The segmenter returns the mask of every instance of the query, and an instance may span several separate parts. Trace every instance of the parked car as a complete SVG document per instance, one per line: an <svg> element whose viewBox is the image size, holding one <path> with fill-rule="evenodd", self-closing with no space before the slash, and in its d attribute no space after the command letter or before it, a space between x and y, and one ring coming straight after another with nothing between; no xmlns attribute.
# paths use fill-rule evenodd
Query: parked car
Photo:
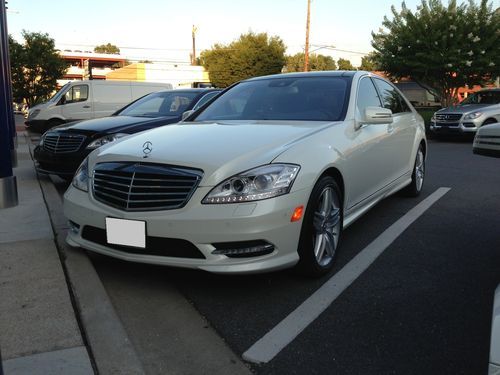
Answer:
<svg viewBox="0 0 500 375"><path fill-rule="evenodd" d="M500 157L500 123L497 123L484 126L478 129L474 139L473 146L473 153L486 156Z"/></svg>
<svg viewBox="0 0 500 375"><path fill-rule="evenodd" d="M127 81L87 80L89 81L73 81L66 84L53 96L46 102L30 108L25 123L28 129L42 133L51 128L64 123L79 120L84 120L109 116L132 101L149 93L161 90L172 89L172 85L168 83L134 82Z"/></svg>
<svg viewBox="0 0 500 375"><path fill-rule="evenodd" d="M192 89L168 90L149 94L135 101L118 111L110 117L74 122L56 127L48 131L41 137L39 145L34 149L34 154L37 170L42 173L58 175L62 178L70 180L78 167L87 155L98 147L131 134L180 121L183 112L201 107L222 90Z"/></svg>
<svg viewBox="0 0 500 375"><path fill-rule="evenodd" d="M474 154L500 158L500 123L496 123L479 128L474 138L473 149ZM488 374L493 375L500 374L500 285L497 286L494 297L491 331L490 353Z"/></svg>
<svg viewBox="0 0 500 375"><path fill-rule="evenodd" d="M64 211L71 227L67 239L68 244L130 261L194 268L221 273L248 273L274 270L297 265L305 274L320 275L332 269L343 230L384 197L403 189L408 195L417 196L423 187L427 149L423 119L391 83L367 72L334 72L295 73L255 78L238 83L192 114L183 122L134 135L97 149L84 160L64 196Z"/></svg>
<svg viewBox="0 0 500 375"><path fill-rule="evenodd" d="M453 107L444 108L436 112L431 120L430 130L437 134L474 134L481 126L494 123L500 122L500 89L489 89L479 91L469 96L458 105Z"/></svg>

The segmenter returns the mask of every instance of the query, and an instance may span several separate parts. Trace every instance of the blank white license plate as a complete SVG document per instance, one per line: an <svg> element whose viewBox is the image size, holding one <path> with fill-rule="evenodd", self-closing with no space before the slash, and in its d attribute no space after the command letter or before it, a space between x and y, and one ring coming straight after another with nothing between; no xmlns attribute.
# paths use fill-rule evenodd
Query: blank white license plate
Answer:
<svg viewBox="0 0 500 375"><path fill-rule="evenodd" d="M109 244L113 244L144 248L146 247L146 222L141 221L111 218L106 218L106 227L107 241Z"/></svg>

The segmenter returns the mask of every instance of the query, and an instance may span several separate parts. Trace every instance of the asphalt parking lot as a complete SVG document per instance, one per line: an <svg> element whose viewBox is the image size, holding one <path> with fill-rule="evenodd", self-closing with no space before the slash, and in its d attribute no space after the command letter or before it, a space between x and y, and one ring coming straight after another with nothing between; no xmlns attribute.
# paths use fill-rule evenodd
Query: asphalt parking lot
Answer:
<svg viewBox="0 0 500 375"><path fill-rule="evenodd" d="M239 357L282 321L335 274L339 272L395 222L442 187L450 188L387 247L375 261L309 325L267 363L249 364L252 371L261 374L481 374L487 373L493 293L500 280L500 183L499 160L473 155L470 140L449 140L429 141L426 178L423 194L417 199L395 195L383 201L345 231L334 271L322 278L313 280L301 277L290 270L268 274L245 276L222 276L202 272L128 263L90 253L93 263L147 371L155 374L168 367L169 331L164 328L170 316L164 314L172 289L184 296L209 323ZM66 186L60 180L55 185L62 194Z"/></svg>

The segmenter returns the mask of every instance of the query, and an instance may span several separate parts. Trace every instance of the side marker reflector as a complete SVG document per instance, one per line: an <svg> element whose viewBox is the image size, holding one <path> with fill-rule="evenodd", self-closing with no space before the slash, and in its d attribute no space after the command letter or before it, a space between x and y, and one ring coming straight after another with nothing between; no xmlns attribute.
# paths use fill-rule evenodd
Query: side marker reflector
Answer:
<svg viewBox="0 0 500 375"><path fill-rule="evenodd" d="M296 207L291 217L291 222L295 222L300 220L302 218L304 210L304 206L299 206L297 207Z"/></svg>

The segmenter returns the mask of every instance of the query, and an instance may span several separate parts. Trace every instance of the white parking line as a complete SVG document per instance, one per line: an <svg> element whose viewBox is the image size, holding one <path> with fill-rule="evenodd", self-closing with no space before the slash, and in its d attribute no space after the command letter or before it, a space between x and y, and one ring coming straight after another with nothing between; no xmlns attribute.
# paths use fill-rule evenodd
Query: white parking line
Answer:
<svg viewBox="0 0 500 375"><path fill-rule="evenodd" d="M313 294L276 326L246 351L243 355L244 360L256 363L266 363L273 359L277 354L291 342L310 324L348 287L376 260L378 256L402 234L406 229L437 201L451 189L442 187L438 189L399 219L381 234L339 271L334 275Z"/></svg>

